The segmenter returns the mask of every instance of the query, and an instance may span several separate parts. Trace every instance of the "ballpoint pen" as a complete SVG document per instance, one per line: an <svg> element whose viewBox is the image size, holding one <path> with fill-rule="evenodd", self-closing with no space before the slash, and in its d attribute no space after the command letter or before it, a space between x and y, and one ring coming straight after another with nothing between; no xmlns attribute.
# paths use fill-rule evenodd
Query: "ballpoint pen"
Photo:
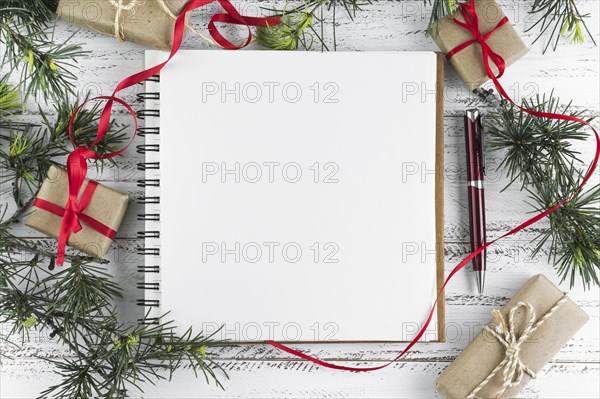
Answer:
<svg viewBox="0 0 600 399"><path fill-rule="evenodd" d="M467 168L468 206L470 225L470 230L471 250L475 251L486 244L486 232L484 190L483 184L485 172L485 157L483 149L483 132L481 120L481 116L478 110L474 109L472 110L467 110L464 118L465 128ZM479 294L483 294L486 265L486 251L484 250L473 258L472 262Z"/></svg>

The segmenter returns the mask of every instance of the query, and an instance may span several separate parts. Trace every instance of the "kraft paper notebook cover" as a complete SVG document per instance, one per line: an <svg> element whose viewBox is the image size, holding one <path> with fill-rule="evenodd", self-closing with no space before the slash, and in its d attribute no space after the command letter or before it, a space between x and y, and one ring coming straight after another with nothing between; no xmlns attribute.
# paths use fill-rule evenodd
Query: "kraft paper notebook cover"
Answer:
<svg viewBox="0 0 600 399"><path fill-rule="evenodd" d="M191 326L208 334L221 328L216 337L238 342L253 342L269 339L287 342L406 341L412 339L425 320L443 279L443 59L433 52L366 52L360 53L183 51L157 76L145 83L145 109L139 113L145 124L141 131L146 141L138 150L146 155L146 161L140 165L147 175L139 184L147 189L141 201L145 206L146 231L139 233L144 238L143 297L138 304L150 308L147 323L164 312L183 330ZM434 323L423 340L444 340L444 305L442 300ZM149 68L166 59L166 52L148 51L145 62Z"/></svg>

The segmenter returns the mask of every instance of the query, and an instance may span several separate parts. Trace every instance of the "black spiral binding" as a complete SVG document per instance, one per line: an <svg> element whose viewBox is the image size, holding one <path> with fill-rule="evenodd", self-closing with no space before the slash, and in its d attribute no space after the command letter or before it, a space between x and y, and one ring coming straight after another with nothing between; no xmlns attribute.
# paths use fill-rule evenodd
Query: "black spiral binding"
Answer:
<svg viewBox="0 0 600 399"><path fill-rule="evenodd" d="M159 135L160 133L160 128L158 127L143 127L138 129L138 135L141 137L145 137L149 135Z"/></svg>
<svg viewBox="0 0 600 399"><path fill-rule="evenodd" d="M160 115L160 111L158 110L151 110L146 109L139 111L136 113L138 118L139 119L143 120L147 117L159 117Z"/></svg>
<svg viewBox="0 0 600 399"><path fill-rule="evenodd" d="M137 153L145 155L146 153L151 152L159 152L160 150L160 146L156 144L152 144L146 145L139 145L136 147L137 151Z"/></svg>
<svg viewBox="0 0 600 399"><path fill-rule="evenodd" d="M145 193L137 198L137 203L144 206L148 204L160 204L160 196L150 196ZM137 146L137 153L144 155L160 151L160 146L156 144L145 144ZM141 137L160 136L160 127L146 127L141 127L138 132ZM143 281L137 284L137 288L143 291L160 291L160 283ZM160 162L153 161L138 163L137 168L140 171L145 172L149 170L160 170ZM137 179L137 186L141 188L156 187L160 187L160 179ZM160 94L157 92L142 92L137 95L137 100L141 102L152 100L156 101L160 99ZM138 299L135 303L139 306L147 308L157 308L161 304L158 299ZM146 243L146 239L156 239L160 238L160 231L139 231L136 236ZM142 120L148 117L160 117L160 111L157 109L144 109L137 112L137 117ZM160 256L160 249L141 246L136 252L141 256ZM149 265L145 264L142 266L138 266L137 271L144 274L156 274L160 273L160 267L157 265ZM160 221L160 215L155 213L141 213L137 215L137 221ZM150 325L159 324L159 319L154 317L150 317L148 313L145 318L139 320L140 323ZM160 82L160 76L154 76L147 80L156 83Z"/></svg>

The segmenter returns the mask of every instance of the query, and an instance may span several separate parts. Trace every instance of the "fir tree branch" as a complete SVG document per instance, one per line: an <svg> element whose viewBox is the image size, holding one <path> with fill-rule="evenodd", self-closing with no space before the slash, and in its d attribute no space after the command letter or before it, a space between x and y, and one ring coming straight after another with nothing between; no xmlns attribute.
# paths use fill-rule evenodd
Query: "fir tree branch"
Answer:
<svg viewBox="0 0 600 399"><path fill-rule="evenodd" d="M544 54L552 45L552 50L556 51L558 45L561 37L571 37L571 43L582 43L586 40L583 31L584 30L595 45L596 43L594 37L590 32L584 20L590 15L582 15L579 11L575 0L535 0L530 13L540 17L532 26L527 29L528 32L538 27L539 33L533 44L547 36L548 38L543 50Z"/></svg>
<svg viewBox="0 0 600 399"><path fill-rule="evenodd" d="M76 76L71 70L75 65L76 59L87 52L83 51L79 45L69 43L71 38L63 43L56 43L53 39L54 30L51 25L56 17L54 13L54 8L51 0L3 0L0 4L0 41L4 48L4 56L2 60L2 66L8 70L4 72L8 74L20 69L20 82L25 99L34 93L40 94L46 102L49 98L58 101L64 98L65 91L73 95Z"/></svg>
<svg viewBox="0 0 600 399"><path fill-rule="evenodd" d="M296 7L288 8L287 6L282 9L263 7L263 9L282 17L282 23L276 26L257 29L257 39L263 46L276 50L310 50L317 41L321 44L321 51L329 51L330 47L326 43L324 26L330 22L332 27L333 50L337 50L337 21L338 7L342 7L346 14L353 20L357 12L362 10L363 5L371 4L371 0L305 0L303 4ZM318 30L314 26L319 25Z"/></svg>
<svg viewBox="0 0 600 399"><path fill-rule="evenodd" d="M423 0L425 4L429 3L428 4L432 6L432 11L431 16L429 22L427 33L428 34L433 30L434 34L438 34L438 24L445 16L450 15L458 8L458 0Z"/></svg>
<svg viewBox="0 0 600 399"><path fill-rule="evenodd" d="M538 212L545 211L573 194L581 182L583 162L579 158L579 153L574 147L575 142L583 142L589 139L589 132L583 124L576 122L535 117L526 113L489 91L478 89L477 94L494 108L489 118L485 119L486 139L489 149L503 153L503 158L497 169L506 171L510 183L519 182L520 188L529 191L533 208ZM553 263L563 281L568 280L571 287L575 285L578 276L586 289L592 285L600 285L599 273L600 269L600 185L583 191L579 191L564 205L549 216L550 227L533 240L535 244L534 254L539 253L546 245L550 248L549 261ZM585 119L582 112L571 111L571 103L562 106L560 100L553 93L523 101L523 107L543 112L560 113Z"/></svg>
<svg viewBox="0 0 600 399"><path fill-rule="evenodd" d="M538 245L534 254L538 252L547 241L554 250L549 253L549 261L553 262L562 281L568 280L571 287L575 286L576 278L580 278L585 288L589 289L592 284L600 286L599 274L600 270L600 184L585 191L578 191L573 198L556 211L549 215L550 229L542 232L537 239ZM581 172L571 168L571 175L559 177L553 176L535 182L534 187L528 190L538 212L545 211L563 199L568 198L579 185L582 179Z"/></svg>

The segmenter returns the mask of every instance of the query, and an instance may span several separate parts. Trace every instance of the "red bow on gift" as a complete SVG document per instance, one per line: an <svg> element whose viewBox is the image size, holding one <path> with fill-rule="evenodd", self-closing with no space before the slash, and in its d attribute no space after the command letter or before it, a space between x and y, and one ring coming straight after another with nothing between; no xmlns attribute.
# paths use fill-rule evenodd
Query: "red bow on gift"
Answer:
<svg viewBox="0 0 600 399"><path fill-rule="evenodd" d="M58 244L58 249L57 264L62 265L64 261L65 250L67 242L71 232L76 233L82 230L80 220L96 231L112 240L116 235L116 231L84 213L92 198L98 185L96 181L89 181L82 195L81 201L77 202L77 199L69 198L64 208L45 200L38 198L34 201L33 206L47 211L63 218L60 229Z"/></svg>
<svg viewBox="0 0 600 399"><path fill-rule="evenodd" d="M97 136L94 142L87 146L80 145L75 139L73 133L73 124L79 111L87 102L77 107L72 114L68 128L70 138L76 148L70 154L67 160L67 169L69 188L69 198L64 208L41 199L35 201L34 206L62 217L62 221L58 238L57 265L62 265L64 261L66 245L72 233L78 233L82 228L82 222L101 234L114 240L116 232L107 226L84 213L94 194L97 184L94 180L89 182L80 199L78 198L87 174L87 159L100 160L116 157L125 151L132 142L138 127L135 111L124 101L116 97L118 92L142 82L159 73L164 66L173 58L180 48L185 32L185 15L193 10L214 2L216 0L191 0L186 6L175 22L173 46L169 58L164 62L154 67L129 77L121 81L111 96L102 96L94 98L87 101L107 100L100 117ZM242 16L228 0L217 0L226 12L213 15L208 26L210 33L218 44L227 49L239 49L251 43L252 36L249 26L274 26L280 24L280 18L276 16L263 18ZM135 130L128 145L119 150L101 155L97 154L93 149L102 139L108 130L112 108L115 102L122 104L133 117ZM218 30L216 23L224 23L248 26L248 38L243 44L237 45L227 40Z"/></svg>
<svg viewBox="0 0 600 399"><path fill-rule="evenodd" d="M475 9L474 0L471 0L469 4L463 3L460 4L460 10L465 23L453 17L453 22L467 30L472 34L473 38L451 50L446 56L449 59L462 50L476 43L481 46L483 56L483 60L487 74L490 79L502 77L506 68L505 61L501 56L494 52L487 42L487 39L493 35L497 30L509 21L506 16L498 23L496 27L486 34L482 34L479 23L479 17ZM489 64L490 58L499 70L498 76L494 76Z"/></svg>

